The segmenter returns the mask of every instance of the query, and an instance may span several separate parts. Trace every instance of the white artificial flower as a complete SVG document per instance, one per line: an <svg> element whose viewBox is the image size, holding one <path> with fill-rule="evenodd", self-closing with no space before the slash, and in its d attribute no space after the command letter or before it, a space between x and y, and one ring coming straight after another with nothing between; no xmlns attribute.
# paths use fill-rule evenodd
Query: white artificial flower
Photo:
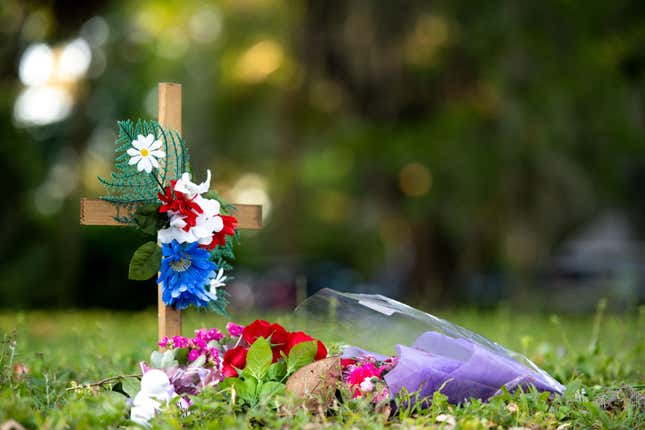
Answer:
<svg viewBox="0 0 645 430"><path fill-rule="evenodd" d="M176 396L173 385L170 382L166 373L158 369L149 369L143 376L141 382L141 389L134 399L130 417L132 421L148 428L148 423L160 409L164 404L168 404L169 401Z"/></svg>
<svg viewBox="0 0 645 430"><path fill-rule="evenodd" d="M202 213L198 215L195 222L195 226L190 227L188 231L183 230L186 224L180 213L168 212L170 223L169 228L158 230L158 241L161 243L169 243L175 240L180 243L190 243L197 242L201 245L207 245L211 243L213 234L222 230L224 226L223 220L220 215L221 204L215 199L206 199L199 194L209 189L211 174L208 170L206 181L199 185L194 184L190 180L190 175L186 173L183 174L181 179L176 182L174 190L185 194L195 202L202 209Z"/></svg>
<svg viewBox="0 0 645 430"><path fill-rule="evenodd" d="M177 180L174 189L176 191L184 193L188 198L192 198L199 194L202 194L208 191L210 187L211 171L207 170L207 180L198 185L191 181L191 176L188 172L184 172L181 177L181 178Z"/></svg>
<svg viewBox="0 0 645 430"><path fill-rule="evenodd" d="M146 394L149 396L158 398L161 400L169 400L174 390L166 373L158 369L149 369L143 376L141 380L141 392Z"/></svg>
<svg viewBox="0 0 645 430"><path fill-rule="evenodd" d="M370 392L374 389L374 385L371 377L366 377L359 385L361 392L366 393Z"/></svg>
<svg viewBox="0 0 645 430"><path fill-rule="evenodd" d="M132 141L133 148L127 149L127 154L131 157L129 163L131 165L137 164L137 170L151 173L153 168L159 168L159 164L156 158L161 158L165 157L165 152L160 150L162 144L160 140L155 140L153 134L149 134L146 136L138 135L136 140Z"/></svg>
<svg viewBox="0 0 645 430"><path fill-rule="evenodd" d="M215 297L217 297L216 290L216 289L220 287L224 287L226 285L225 282L227 278L228 277L223 275L223 270L224 269L220 268L216 277L216 278L210 280L210 294L214 296Z"/></svg>
<svg viewBox="0 0 645 430"><path fill-rule="evenodd" d="M148 422L154 417L161 407L161 403L157 400L143 395L140 392L135 398L131 412L130 419L134 422L145 427L149 427Z"/></svg>

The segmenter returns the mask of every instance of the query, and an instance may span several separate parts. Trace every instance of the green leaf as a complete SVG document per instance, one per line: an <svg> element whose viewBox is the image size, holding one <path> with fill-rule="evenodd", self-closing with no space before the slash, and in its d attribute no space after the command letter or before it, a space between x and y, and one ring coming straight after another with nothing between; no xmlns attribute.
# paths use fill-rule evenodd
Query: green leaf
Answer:
<svg viewBox="0 0 645 430"><path fill-rule="evenodd" d="M113 172L106 178L99 177L99 182L105 186L106 194L101 199L116 203L157 203L157 192L162 191L160 184L168 185L170 180L179 178L182 173L190 171L188 152L178 131L163 128L157 121L145 121L139 120L134 123L128 120L118 122L119 134L115 142L116 157ZM139 135L146 136L150 134L162 142L162 149L166 155L158 160L160 167L149 173L138 171L137 166L129 164L130 156L126 151L132 147L132 142Z"/></svg>
<svg viewBox="0 0 645 430"><path fill-rule="evenodd" d="M268 381L263 384L260 391L259 397L260 401L264 402L270 399L279 394L284 393L285 389L285 385L279 382L272 381Z"/></svg>
<svg viewBox="0 0 645 430"><path fill-rule="evenodd" d="M313 362L317 351L317 341L309 341L296 344L289 353L287 363L287 373L290 374L296 371L302 367Z"/></svg>
<svg viewBox="0 0 645 430"><path fill-rule="evenodd" d="M128 394L129 397L134 398L140 389L140 382L137 378L131 377L126 377L121 380L122 388L123 391Z"/></svg>
<svg viewBox="0 0 645 430"><path fill-rule="evenodd" d="M238 378L234 377L228 377L218 384L217 387L220 390L224 390L231 387L234 387L238 380Z"/></svg>
<svg viewBox="0 0 645 430"><path fill-rule="evenodd" d="M180 348L175 350L175 358L179 363L180 364L187 364L188 362L188 358L189 352L188 348Z"/></svg>
<svg viewBox="0 0 645 430"><path fill-rule="evenodd" d="M254 379L250 378L248 379L237 379L234 386L238 397L251 405L257 404L257 395L256 391L258 382Z"/></svg>
<svg viewBox="0 0 645 430"><path fill-rule="evenodd" d="M111 391L119 393L126 397L130 397L128 393L123 390L123 386L121 381L120 381L115 384L112 387Z"/></svg>
<svg viewBox="0 0 645 430"><path fill-rule="evenodd" d="M139 247L134 253L130 262L129 271L129 279L134 280L146 280L151 278L159 271L162 255L161 250L155 242L150 241Z"/></svg>
<svg viewBox="0 0 645 430"><path fill-rule="evenodd" d="M272 381L276 381L280 382L284 379L287 373L287 369L286 364L284 360L279 360L278 362L271 364L268 370L267 374L267 378Z"/></svg>
<svg viewBox="0 0 645 430"><path fill-rule="evenodd" d="M247 370L259 381L264 378L272 361L272 353L269 341L265 338L259 337L251 346L248 351L245 370Z"/></svg>
<svg viewBox="0 0 645 430"><path fill-rule="evenodd" d="M168 222L168 218L166 214L160 214L158 211L160 204L145 204L137 206L137 208L134 217L134 221L137 227L146 234L156 236L158 231L159 230L165 227Z"/></svg>
<svg viewBox="0 0 645 430"><path fill-rule="evenodd" d="M178 363L175 359L175 350L168 350L162 353L158 351L152 351L150 358L150 365L152 368L165 369L174 366L178 365Z"/></svg>

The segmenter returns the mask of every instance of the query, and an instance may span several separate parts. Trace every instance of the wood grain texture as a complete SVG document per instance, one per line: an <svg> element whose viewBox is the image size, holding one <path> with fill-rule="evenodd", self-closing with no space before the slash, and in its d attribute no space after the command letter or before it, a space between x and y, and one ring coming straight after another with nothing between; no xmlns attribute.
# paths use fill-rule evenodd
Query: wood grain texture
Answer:
<svg viewBox="0 0 645 430"><path fill-rule="evenodd" d="M182 89L181 84L162 82L158 84L158 122L163 127L173 129L181 134L182 130L182 105L181 101L182 97Z"/></svg>
<svg viewBox="0 0 645 430"><path fill-rule="evenodd" d="M130 216L133 209L127 207L123 205L119 205L98 199L80 198L80 224L84 225L107 226L122 226L126 225L115 220L115 216ZM238 229L244 229L254 230L262 228L262 207L259 205L235 204L235 210L231 213L238 219Z"/></svg>
<svg viewBox="0 0 645 430"><path fill-rule="evenodd" d="M159 83L158 88L158 122L162 127L173 129L180 133L182 128L182 89L180 84L170 83ZM162 299L162 285L158 284L159 295L158 296L158 338L161 340L166 336L170 338L182 335L181 318L181 312L165 305Z"/></svg>
<svg viewBox="0 0 645 430"><path fill-rule="evenodd" d="M158 284L158 338L160 340L167 336L169 338L181 335L182 331L181 311L177 310L174 308L165 305L162 299L162 284Z"/></svg>

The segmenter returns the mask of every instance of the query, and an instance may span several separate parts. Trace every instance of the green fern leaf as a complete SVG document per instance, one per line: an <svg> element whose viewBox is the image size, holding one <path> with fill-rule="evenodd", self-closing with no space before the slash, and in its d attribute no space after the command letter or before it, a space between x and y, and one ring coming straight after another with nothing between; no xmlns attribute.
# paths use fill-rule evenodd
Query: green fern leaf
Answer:
<svg viewBox="0 0 645 430"><path fill-rule="evenodd" d="M118 122L119 133L115 143L115 171L107 178L98 177L98 181L106 187L106 194L101 199L115 203L157 203L157 193L170 183L170 180L178 179L183 173L190 171L189 158L188 152L179 133L173 130L162 128L157 121L137 120L134 124L129 120ZM161 141L165 157L158 159L160 166L149 174L145 172L139 172L135 165L129 165L130 156L126 152L131 146L133 141L140 135L145 136L150 134Z"/></svg>

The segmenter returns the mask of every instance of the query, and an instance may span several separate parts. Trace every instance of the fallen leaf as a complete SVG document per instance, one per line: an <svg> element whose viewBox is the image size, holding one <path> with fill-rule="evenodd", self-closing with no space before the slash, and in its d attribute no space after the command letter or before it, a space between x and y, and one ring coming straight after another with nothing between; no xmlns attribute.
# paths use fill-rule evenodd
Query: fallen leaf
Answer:
<svg viewBox="0 0 645 430"><path fill-rule="evenodd" d="M303 367L290 376L286 383L286 391L293 394L297 397L304 400L305 407L311 411L315 411L321 408L326 411L334 398L341 372L340 357L332 357L326 359L320 360Z"/></svg>

